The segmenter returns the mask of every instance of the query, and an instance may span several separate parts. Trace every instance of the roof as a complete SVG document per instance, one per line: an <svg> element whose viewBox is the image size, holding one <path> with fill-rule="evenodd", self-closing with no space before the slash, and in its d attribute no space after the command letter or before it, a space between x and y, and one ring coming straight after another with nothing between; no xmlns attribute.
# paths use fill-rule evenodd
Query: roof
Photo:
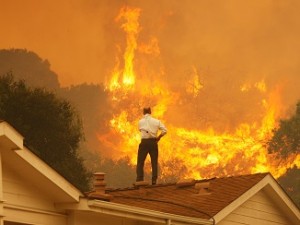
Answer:
<svg viewBox="0 0 300 225"><path fill-rule="evenodd" d="M275 180L271 174L267 173L217 178L202 180L185 180L170 184L146 185L136 183L134 187L122 189L105 189L104 173L95 173L94 190L86 195L85 198L83 194L25 147L23 145L23 137L12 127L4 121L0 122L0 141L1 159L4 168L8 168L17 172L27 175L25 179L33 185L40 188L45 194L53 199L58 210L65 210L88 211L91 213L126 217L143 221L149 221L163 223L167 221L176 224L188 223L191 224L214 224L220 221L255 194L261 191L269 195L272 199L273 204L282 209L283 214L287 216L295 224L299 224L300 218L300 214L299 210Z"/></svg>
<svg viewBox="0 0 300 225"><path fill-rule="evenodd" d="M174 214L191 217L196 217L206 219L211 218L241 196L268 175L268 173L260 173L258 174L237 176L231 177L216 178L205 180L191 180L184 182L169 184L161 184L150 186L142 186L124 189L106 190L106 193L111 195L114 197L109 201L116 203L132 206Z"/></svg>
<svg viewBox="0 0 300 225"><path fill-rule="evenodd" d="M11 125L4 121L0 121L0 146L1 160L4 167L17 173L22 173L22 177L28 181L31 185L37 187L55 200L55 202L78 202L80 197L84 195L79 190L66 180L58 173L23 145L23 136L18 133Z"/></svg>

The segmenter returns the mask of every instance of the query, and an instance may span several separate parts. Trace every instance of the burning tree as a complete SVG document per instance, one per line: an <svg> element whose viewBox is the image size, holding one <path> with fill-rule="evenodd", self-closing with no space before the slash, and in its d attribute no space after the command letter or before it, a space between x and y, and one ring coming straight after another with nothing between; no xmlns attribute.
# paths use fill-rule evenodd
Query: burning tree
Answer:
<svg viewBox="0 0 300 225"><path fill-rule="evenodd" d="M14 81L11 73L0 77L0 118L6 121L16 128L24 137L24 144L32 151L67 179L80 189L85 191L89 190L89 179L91 174L87 171L83 164L83 159L78 154L79 145L83 138L83 133L81 120L77 111L68 101L59 98L53 93L40 88L29 88L24 81Z"/></svg>
<svg viewBox="0 0 300 225"><path fill-rule="evenodd" d="M270 153L275 153L279 158L283 158L285 159L299 155L300 149L300 100L296 106L295 114L289 118L280 120L279 126L273 130L273 134L272 138L268 142L268 149ZM289 169L285 175L279 178L280 183L291 197L292 197L298 206L300 206L300 169L295 166L295 167Z"/></svg>
<svg viewBox="0 0 300 225"><path fill-rule="evenodd" d="M294 115L288 119L284 119L280 120L279 126L273 130L273 135L272 139L268 142L269 147L268 148L270 153L279 153L278 157L279 156L286 158L290 156L291 155L296 154L300 152L300 101L299 101L296 106L296 110Z"/></svg>

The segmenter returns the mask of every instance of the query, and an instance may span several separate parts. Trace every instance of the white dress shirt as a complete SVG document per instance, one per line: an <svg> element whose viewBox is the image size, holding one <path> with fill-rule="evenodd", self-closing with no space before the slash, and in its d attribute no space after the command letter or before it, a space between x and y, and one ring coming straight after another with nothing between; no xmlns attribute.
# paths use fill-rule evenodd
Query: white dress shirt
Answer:
<svg viewBox="0 0 300 225"><path fill-rule="evenodd" d="M152 117L151 116L150 114L145 114L143 118L139 121L138 126L139 130L141 133L141 138L143 139L156 138L159 130L161 131L161 135L165 135L167 132L167 130L163 123L159 120Z"/></svg>

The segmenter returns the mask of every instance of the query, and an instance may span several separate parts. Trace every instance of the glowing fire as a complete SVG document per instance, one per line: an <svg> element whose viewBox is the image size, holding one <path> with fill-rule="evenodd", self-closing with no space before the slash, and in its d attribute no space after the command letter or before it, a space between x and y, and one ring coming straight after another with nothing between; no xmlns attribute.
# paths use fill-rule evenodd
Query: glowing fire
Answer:
<svg viewBox="0 0 300 225"><path fill-rule="evenodd" d="M138 21L140 14L140 9L125 7L121 10L115 21L124 20L122 28L126 34L126 48L124 52L124 67L120 68L120 60L118 59L107 86L115 107L115 115L110 121L111 130L108 134L99 136L100 141L117 154L111 156L117 159L128 155L135 166L137 149L140 139L137 124L141 116L141 109L145 106L151 106L154 116L164 121L168 129L168 133L159 144L160 148L160 158L161 174L163 179L175 174L180 176L191 177L198 179L219 176L261 172L271 172L275 178L285 173L287 169L295 166L300 167L300 155L292 155L288 159L279 161L275 155L269 155L264 145L266 140L270 136L280 109L280 89L269 91L268 98L262 99L261 104L265 113L261 122L256 122L251 124L245 123L240 124L235 130L230 132L218 133L212 128L206 130L192 129L176 126L168 122L167 112L170 105L175 105L182 95L188 95L194 98L198 96L204 86L195 66L190 77L184 85L184 93L179 93L171 90L166 83L158 79L153 79L153 76L146 76L137 78L139 74L135 68L135 51L139 51L145 54L152 54L156 56L160 53L157 39L152 38L148 45L142 44L138 46L137 37L141 29ZM254 84L244 84L240 86L240 92L247 92L253 87L260 92L267 93L267 84L262 80ZM163 70L157 75L163 75ZM148 72L142 67L141 71ZM190 115L181 115L185 117Z"/></svg>
<svg viewBox="0 0 300 225"><path fill-rule="evenodd" d="M126 32L127 36L127 45L126 50L124 56L124 68L122 72L122 87L132 87L135 83L135 76L133 66L133 62L135 54L135 51L137 47L137 43L136 39L140 29L138 20L140 13L140 9L134 8L136 9L130 9L126 7L121 9L119 16L117 16L116 21L119 21L124 18L126 22L120 27ZM121 87L119 83L119 77L121 73L119 69L119 63L117 63L117 67L115 69L114 75L110 84L109 89L113 90Z"/></svg>

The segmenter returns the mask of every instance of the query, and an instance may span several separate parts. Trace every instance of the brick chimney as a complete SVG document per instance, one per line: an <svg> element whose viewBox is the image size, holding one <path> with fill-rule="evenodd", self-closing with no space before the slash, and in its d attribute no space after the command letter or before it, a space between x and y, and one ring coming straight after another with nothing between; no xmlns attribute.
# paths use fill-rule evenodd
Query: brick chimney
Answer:
<svg viewBox="0 0 300 225"><path fill-rule="evenodd" d="M179 180L176 184L177 189L178 188L182 188L190 186L192 186L197 182L193 179L183 179Z"/></svg>
<svg viewBox="0 0 300 225"><path fill-rule="evenodd" d="M88 198L95 199L103 200L105 201L109 201L111 200L113 196L110 195L105 193L106 183L104 179L105 179L105 173L99 172L97 172L93 174L93 191L88 194Z"/></svg>

